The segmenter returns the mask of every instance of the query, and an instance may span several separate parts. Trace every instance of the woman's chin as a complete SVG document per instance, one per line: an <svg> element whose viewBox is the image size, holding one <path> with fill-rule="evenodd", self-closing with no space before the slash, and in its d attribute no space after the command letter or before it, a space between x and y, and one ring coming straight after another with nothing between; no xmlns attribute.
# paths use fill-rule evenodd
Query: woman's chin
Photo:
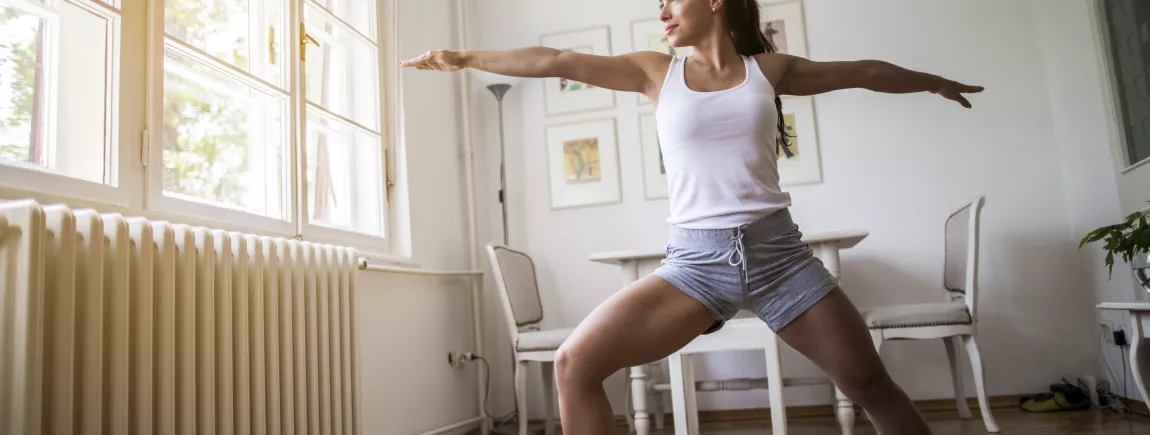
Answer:
<svg viewBox="0 0 1150 435"><path fill-rule="evenodd" d="M692 45L686 39L675 34L671 34L673 35L668 36L668 42L671 47L676 48L686 48Z"/></svg>

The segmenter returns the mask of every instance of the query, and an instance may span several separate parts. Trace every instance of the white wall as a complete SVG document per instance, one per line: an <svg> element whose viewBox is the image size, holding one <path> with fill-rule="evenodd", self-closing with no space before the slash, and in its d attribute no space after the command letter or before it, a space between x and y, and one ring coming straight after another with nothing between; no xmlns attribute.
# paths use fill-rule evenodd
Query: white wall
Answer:
<svg viewBox="0 0 1150 435"><path fill-rule="evenodd" d="M1067 210L1074 235L1081 236L1098 227L1115 223L1134 210L1124 205L1120 193L1130 191L1129 186L1120 189L1116 181L1116 158L1110 146L1120 140L1113 130L1104 96L1106 91L1101 64L1103 54L1092 26L1091 0L1034 0L1034 10L1037 18L1057 144L1060 156ZM1084 291L1092 291L1096 302L1133 302L1139 292L1124 264L1116 265L1113 279L1109 278L1103 264L1103 252L1097 245L1076 254L1080 259L1075 270ZM1110 371L1101 364L1100 379L1109 378L1112 372L1118 379L1111 379L1116 391L1121 390L1122 376L1122 354L1118 348L1103 343L1105 362L1110 365ZM1119 328L1127 328L1124 313L1101 312L1098 319ZM1140 397L1128 371L1127 397Z"/></svg>
<svg viewBox="0 0 1150 435"><path fill-rule="evenodd" d="M359 315L364 434L411 435L479 416L475 368L451 369L445 361L448 351L474 351L470 285L466 279L403 276L372 272L359 273ZM456 78L449 74L402 73L404 104L404 127L413 260L428 269L461 270L470 268L464 166L460 151L460 103ZM415 57L432 46L455 45L455 0L399 0L399 58Z"/></svg>
<svg viewBox="0 0 1150 435"><path fill-rule="evenodd" d="M851 90L815 98L825 178L824 184L790 189L796 202L792 212L806 232L860 227L872 231L869 240L843 255L843 286L859 306L935 300L941 274L941 226L951 208L980 194L987 197L983 226L981 328L990 395L1037 392L1062 377L1098 372L1096 358L1081 350L1095 347L1094 279L1083 278L1083 259L1076 249L1079 230L1093 224L1073 211L1106 186L1106 176L1097 177L1092 167L1069 164L1076 139L1060 138L1066 132L1054 129L1062 118L1078 116L1069 97L1060 97L1054 109L1045 71L1064 60L1043 56L1051 46L1041 42L1035 8L1029 2L880 0L806 0L809 52L815 60L876 58L988 87L985 94L972 97L976 109L968 111L932 95L890 96ZM573 326L619 286L618 270L586 261L590 253L622 249L659 249L665 242L667 202L643 200L637 107L633 95L618 95L618 109L578 116L546 118L539 81L519 84L508 97L508 150L512 243L536 255L547 320L552 326ZM546 181L544 127L549 124L614 116L619 126L624 203L618 205L551 212ZM481 49L537 45L543 33L610 24L614 53L630 51L630 22L655 16L655 3L644 0L588 0L580 2L513 0L483 0L471 10L473 46ZM942 345L927 343L891 343L882 353L896 379L916 399L944 398L952 394ZM697 370L703 379L762 375L761 357L750 354L709 355ZM482 89L474 90L478 146L497 150L496 121L491 97ZM701 408L754 408L767 406L765 392L702 394ZM828 403L831 397L826 388L788 389L788 405ZM816 369L792 352L784 361L787 376L813 375ZM496 185L497 151L485 152L485 184ZM1093 182L1079 192L1066 193L1065 171ZM622 385L611 382L609 391L620 410ZM499 214L491 200L488 228L498 225ZM511 409L505 388L499 400L501 412Z"/></svg>

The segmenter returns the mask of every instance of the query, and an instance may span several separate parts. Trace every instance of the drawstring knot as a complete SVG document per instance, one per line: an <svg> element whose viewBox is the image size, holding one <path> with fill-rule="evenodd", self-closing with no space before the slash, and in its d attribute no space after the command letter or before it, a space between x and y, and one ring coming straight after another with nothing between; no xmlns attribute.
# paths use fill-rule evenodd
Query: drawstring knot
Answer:
<svg viewBox="0 0 1150 435"><path fill-rule="evenodd" d="M735 243L735 249L730 255L728 261L731 266L739 267L745 265L745 251L743 238L744 234L742 226L737 228L735 233L732 237L732 239Z"/></svg>

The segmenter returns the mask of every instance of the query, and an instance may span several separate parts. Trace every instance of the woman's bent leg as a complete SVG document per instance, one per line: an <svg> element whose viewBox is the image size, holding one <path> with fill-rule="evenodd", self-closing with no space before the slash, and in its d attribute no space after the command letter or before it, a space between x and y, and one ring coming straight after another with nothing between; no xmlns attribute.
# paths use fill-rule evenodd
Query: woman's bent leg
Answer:
<svg viewBox="0 0 1150 435"><path fill-rule="evenodd" d="M623 368L647 364L661 359L680 349L712 326L716 320L703 304L688 296L661 278L651 275L638 281L609 298L584 319L556 354L555 370L558 387L562 428L565 435L599 435L612 433L613 414L602 384L606 378Z"/></svg>

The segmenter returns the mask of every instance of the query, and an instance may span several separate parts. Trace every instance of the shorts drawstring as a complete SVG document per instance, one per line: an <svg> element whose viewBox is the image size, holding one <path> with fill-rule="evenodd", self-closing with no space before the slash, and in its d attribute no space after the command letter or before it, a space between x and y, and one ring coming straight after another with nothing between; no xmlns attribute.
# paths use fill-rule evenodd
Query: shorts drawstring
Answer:
<svg viewBox="0 0 1150 435"><path fill-rule="evenodd" d="M732 239L735 243L734 252L733 250L728 259L728 263L732 266L739 267L745 284L746 281L747 271L744 240L744 230L747 226L746 224L735 229L735 233L732 237Z"/></svg>

